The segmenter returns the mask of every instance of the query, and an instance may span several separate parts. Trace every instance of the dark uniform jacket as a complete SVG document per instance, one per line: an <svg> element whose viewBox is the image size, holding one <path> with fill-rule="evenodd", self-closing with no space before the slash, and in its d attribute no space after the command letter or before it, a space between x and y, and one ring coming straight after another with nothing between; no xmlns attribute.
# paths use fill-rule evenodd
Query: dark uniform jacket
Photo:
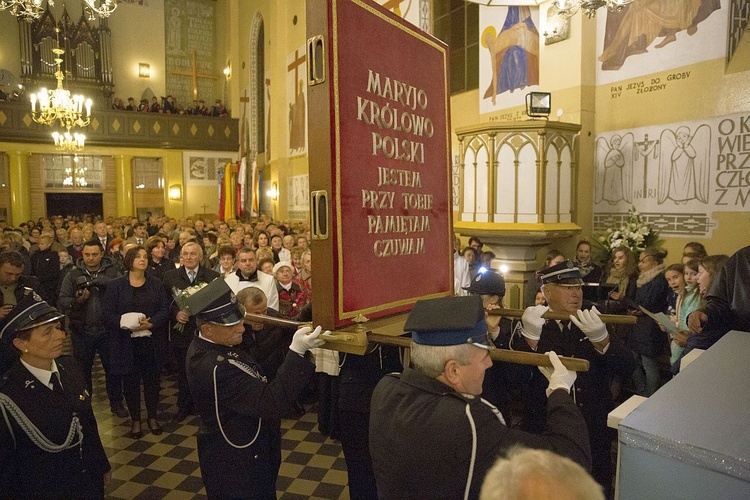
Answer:
<svg viewBox="0 0 750 500"><path fill-rule="evenodd" d="M290 351L273 381L268 384L255 363L243 350L221 345L196 337L189 348L187 359L188 379L194 405L201 418L198 439L198 452L202 476L209 498L276 498L276 480L281 461L280 416L288 412L314 373L314 366L308 359ZM217 401L220 420L216 416ZM236 447L252 444L241 449Z"/></svg>
<svg viewBox="0 0 750 500"><path fill-rule="evenodd" d="M83 435L80 445L76 436L67 449L54 453L42 450L33 442L10 414L8 418L12 432L11 436L6 422L0 418L0 498L103 498L103 475L111 469L100 440L86 385L79 373L79 369L71 357L60 357L56 361L64 394L56 394L31 374L19 360L4 376L0 384L0 398L9 397L48 440L58 445L65 443L74 415L79 418Z"/></svg>
<svg viewBox="0 0 750 500"><path fill-rule="evenodd" d="M590 365L588 372L579 372L571 391L576 404L584 415L588 429L593 461L593 476L601 483L607 481L607 477L611 478L611 460L609 453L611 437L607 427L607 415L612 410L614 405L609 385L612 376L628 377L634 372L634 360L631 352L618 338L610 335L610 343L605 354L599 354L586 336L572 323L562 328L555 320L547 320L543 328L536 352L543 353L554 350L559 356L582 358L589 361ZM514 378L523 388L524 407L521 428L529 432L542 432L549 425L546 392L548 381L536 367L517 365L514 369ZM532 352L525 338L517 334L512 340L511 345L513 350Z"/></svg>
<svg viewBox="0 0 750 500"><path fill-rule="evenodd" d="M470 487L468 498L477 498L486 473L498 456L515 444L551 450L574 460L589 469L591 460L585 422L569 394L562 390L553 391L547 404L548 430L544 435L534 435L511 429L500 421L498 411L481 398L466 396L415 369L406 369L402 376L390 375L383 378L373 394L370 423L370 449L380 498L398 498L451 499L464 498L468 483Z"/></svg>

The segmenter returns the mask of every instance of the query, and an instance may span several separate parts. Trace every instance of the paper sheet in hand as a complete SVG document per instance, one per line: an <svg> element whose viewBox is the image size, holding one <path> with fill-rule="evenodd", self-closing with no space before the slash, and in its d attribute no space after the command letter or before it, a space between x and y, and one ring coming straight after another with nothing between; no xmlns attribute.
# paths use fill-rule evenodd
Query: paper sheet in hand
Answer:
<svg viewBox="0 0 750 500"><path fill-rule="evenodd" d="M676 326L667 315L661 312L655 314L640 306L640 309L642 312L650 317L659 324L663 326L665 331L670 335L679 333Z"/></svg>

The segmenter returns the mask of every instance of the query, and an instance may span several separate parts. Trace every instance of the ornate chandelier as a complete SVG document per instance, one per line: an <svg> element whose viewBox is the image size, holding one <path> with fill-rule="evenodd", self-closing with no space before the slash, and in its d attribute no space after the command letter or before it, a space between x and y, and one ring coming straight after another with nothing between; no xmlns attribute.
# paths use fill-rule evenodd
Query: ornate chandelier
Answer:
<svg viewBox="0 0 750 500"><path fill-rule="evenodd" d="M117 7L117 0L84 0L84 10L87 15L88 20L92 21L96 19L96 16L103 18L109 17Z"/></svg>
<svg viewBox="0 0 750 500"><path fill-rule="evenodd" d="M633 2L633 0L555 0L551 3L559 10L558 15L568 18L573 16L581 9L588 18L594 18L596 14L596 10L602 7L606 7L609 12L619 12L627 5Z"/></svg>
<svg viewBox="0 0 750 500"><path fill-rule="evenodd" d="M56 56L54 60L57 66L55 76L57 80L57 88L53 90L43 88L38 92L30 96L33 120L38 123L51 126L58 120L62 127L68 130L76 126L85 128L90 122L90 115L92 103L91 99L87 99L82 95L71 95L70 91L63 89L64 74L61 69L63 49L57 47L52 50Z"/></svg>
<svg viewBox="0 0 750 500"><path fill-rule="evenodd" d="M0 0L0 10L8 10L13 15L28 22L39 18L45 10L43 6L45 0ZM48 0L49 6L54 6L54 0Z"/></svg>
<svg viewBox="0 0 750 500"><path fill-rule="evenodd" d="M78 133L71 134L69 130L63 133L55 132L51 133L57 150L68 152L79 152L84 149L85 141L85 135Z"/></svg>

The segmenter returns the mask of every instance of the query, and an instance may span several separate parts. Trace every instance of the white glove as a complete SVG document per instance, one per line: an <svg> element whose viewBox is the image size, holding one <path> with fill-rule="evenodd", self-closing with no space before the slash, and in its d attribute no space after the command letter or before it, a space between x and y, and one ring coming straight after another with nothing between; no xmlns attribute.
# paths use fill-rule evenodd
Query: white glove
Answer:
<svg viewBox="0 0 750 500"><path fill-rule="evenodd" d="M550 308L547 306L539 305L526 308L522 316L522 325L521 332L523 336L529 339L539 341L545 321L542 317Z"/></svg>
<svg viewBox="0 0 750 500"><path fill-rule="evenodd" d="M577 377L576 371L569 371L562 363L554 351L545 353L549 356L553 368L540 366L539 369L549 381L548 389L545 390L548 398L554 390L563 389L569 392Z"/></svg>
<svg viewBox="0 0 750 500"><path fill-rule="evenodd" d="M325 342L324 340L319 338L322 330L321 326L317 326L314 331L310 326L306 327L303 327L297 330L294 335L290 346L290 350L300 355L304 355L309 350L313 348L322 346ZM331 333L327 331L324 333Z"/></svg>
<svg viewBox="0 0 750 500"><path fill-rule="evenodd" d="M605 325L599 317L600 313L594 306L589 310L577 310L578 319L574 315L570 315L571 320L586 336L592 343L600 342L606 339L608 335L608 332Z"/></svg>

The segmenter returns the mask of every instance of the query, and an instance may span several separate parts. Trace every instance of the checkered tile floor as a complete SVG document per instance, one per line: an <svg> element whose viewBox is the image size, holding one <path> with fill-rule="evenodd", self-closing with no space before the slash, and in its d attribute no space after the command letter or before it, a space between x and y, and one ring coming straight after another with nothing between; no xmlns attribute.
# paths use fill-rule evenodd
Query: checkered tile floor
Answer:
<svg viewBox="0 0 750 500"><path fill-rule="evenodd" d="M199 467L196 440L200 417L193 416L178 424L169 421L176 412L176 375L165 375L161 379L160 423L164 430L163 434L156 436L150 433L143 416L143 437L137 441L124 436L130 431L130 419L117 417L111 414L104 386L104 373L97 359L93 376L93 404L102 441L112 467L112 479L106 495L111 499L197 499L206 498ZM307 413L298 420L282 420L282 463L277 484L277 497L283 499L313 498L330 499L349 499L346 468L340 444L317 432L317 414L314 407L307 407Z"/></svg>

